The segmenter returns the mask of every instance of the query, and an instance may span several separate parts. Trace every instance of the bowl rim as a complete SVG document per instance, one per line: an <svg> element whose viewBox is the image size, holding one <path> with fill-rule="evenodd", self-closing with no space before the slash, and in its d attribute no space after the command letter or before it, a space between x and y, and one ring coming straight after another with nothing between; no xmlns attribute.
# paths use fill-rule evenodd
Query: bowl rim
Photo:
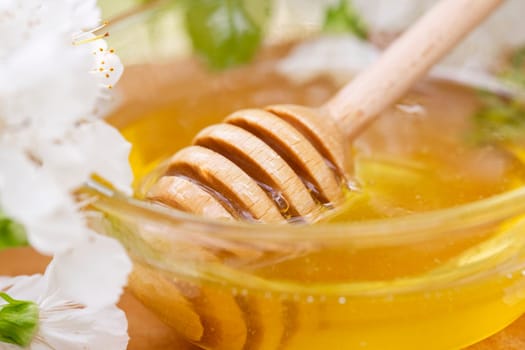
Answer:
<svg viewBox="0 0 525 350"><path fill-rule="evenodd" d="M458 231L497 223L513 217L518 217L525 212L525 186L523 186L478 200L450 207L424 212L419 212L397 217L374 219L341 223L290 224L262 223L251 223L236 221L222 221L180 211L175 209L127 196L104 185L94 180L89 180L86 186L94 196L107 202L106 206L124 204L159 220L171 222L175 224L184 223L189 235L192 229L201 232L206 232L222 239L240 239L282 241L297 239L302 241L307 240L337 241L356 240L367 242L372 240L378 243L382 241L392 244L394 242L402 243L417 242L433 238L445 232ZM97 209L97 199L91 204ZM283 236L283 230L289 234ZM248 228L251 234L245 233ZM425 230L425 234L420 233Z"/></svg>
<svg viewBox="0 0 525 350"><path fill-rule="evenodd" d="M286 243L291 245L318 240L324 244L351 243L353 247L377 247L383 245L405 245L437 238L454 233L469 232L464 229L499 223L525 213L525 186L481 200L450 208L400 217L349 223L327 223L312 225L266 224L255 224L236 222L225 222L202 217L128 197L94 181L90 181L87 187L88 193L97 197L93 203L95 209L110 213L115 205L125 205L119 210L132 210L131 215L146 215L160 225L167 224L181 225L186 238L191 241L191 234L210 235L225 241L232 240L236 242ZM473 285L512 275L517 271L525 271L525 263L512 257L524 248L504 238L496 250L486 249L484 239L466 249L479 250L479 256L467 256L462 264L454 260L436 269L426 270L416 274L376 280L318 282L306 284L287 279L263 277L248 270L211 261L198 263L198 267L192 262L186 268L179 266L176 270L190 278L204 279L210 282L225 285L238 283L240 275L244 287L257 291L271 290L286 293L293 291L300 294L316 295L320 294L362 297L374 297L436 291L454 286ZM130 253L141 261L157 269L170 273L174 272L172 264L158 257L146 255L133 244ZM521 231L524 221L520 218L518 227ZM521 200L519 205L509 206L517 200ZM512 254L500 256L503 250ZM515 234L511 226L510 235ZM251 234L245 233L248 228Z"/></svg>

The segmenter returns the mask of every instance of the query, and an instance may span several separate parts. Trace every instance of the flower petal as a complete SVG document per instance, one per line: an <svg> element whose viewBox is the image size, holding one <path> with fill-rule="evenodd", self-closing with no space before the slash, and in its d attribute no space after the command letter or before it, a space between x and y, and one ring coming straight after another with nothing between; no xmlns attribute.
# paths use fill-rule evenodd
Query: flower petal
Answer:
<svg viewBox="0 0 525 350"><path fill-rule="evenodd" d="M33 40L13 54L0 67L0 95L4 99L0 106L0 114L8 125L30 127L39 129L39 133L47 136L50 140L61 137L65 129L73 127L76 122L92 115L99 93L99 84L95 76L88 74L93 65L91 52L87 45L72 46L70 37L65 34L60 36L51 35Z"/></svg>
<svg viewBox="0 0 525 350"><path fill-rule="evenodd" d="M31 346L31 350L67 349L70 350L93 350L106 349L117 350L126 349L129 338L127 334L127 320L124 312L113 305L108 306L99 309L95 308L74 308L66 309L59 301L55 304L50 304L50 307L41 310L41 321L38 337L44 341L35 340Z"/></svg>
<svg viewBox="0 0 525 350"><path fill-rule="evenodd" d="M71 205L64 205L57 209L51 214L27 224L25 226L30 244L41 253L49 255L66 251L86 240L85 220L82 213L78 212L75 205L72 202Z"/></svg>
<svg viewBox="0 0 525 350"><path fill-rule="evenodd" d="M0 150L0 163L2 166L0 169L0 203L4 211L9 215L20 221L24 224L31 221L48 214L68 197L67 192L62 191L54 182L51 176L40 169L20 150L13 148L2 147Z"/></svg>
<svg viewBox="0 0 525 350"><path fill-rule="evenodd" d="M64 297L90 307L100 308L117 302L127 281L127 277L131 270L131 263L123 247L114 239L90 232L88 241L62 254L57 254L46 271L50 281L50 293L55 289Z"/></svg>
<svg viewBox="0 0 525 350"><path fill-rule="evenodd" d="M33 274L35 275L27 276L6 277L4 276L0 277L0 291L5 292L13 298L20 300L37 301L40 296L44 294L47 289L47 280L40 274ZM1 305L5 302L0 302Z"/></svg>
<svg viewBox="0 0 525 350"><path fill-rule="evenodd" d="M76 204L67 188L63 188L59 182L46 169L37 166L20 150L0 146L0 191L0 206L5 214L19 222L26 230L28 239L32 246L42 253L49 254L66 250L85 239L84 234L85 219L82 214L78 212Z"/></svg>
<svg viewBox="0 0 525 350"><path fill-rule="evenodd" d="M131 194L131 184L133 176L128 160L131 146L116 129L103 121L96 120L91 122L83 124L71 132L70 137L63 142L62 150L65 151L74 149L82 158L81 164L79 163L74 164L77 170L72 169L68 176L62 172L62 176L66 176L70 177L75 171L87 174L97 174L114 185L118 189L127 194ZM56 154L52 157L49 157L47 164L58 166L58 169L66 170L73 165L61 161L62 158ZM87 177L84 177L80 180L85 181Z"/></svg>
<svg viewBox="0 0 525 350"><path fill-rule="evenodd" d="M92 43L93 51L95 58L95 66L94 71L101 84L104 86L111 87L115 86L122 74L124 69L122 64L119 58L112 49L108 49L106 40L100 39Z"/></svg>

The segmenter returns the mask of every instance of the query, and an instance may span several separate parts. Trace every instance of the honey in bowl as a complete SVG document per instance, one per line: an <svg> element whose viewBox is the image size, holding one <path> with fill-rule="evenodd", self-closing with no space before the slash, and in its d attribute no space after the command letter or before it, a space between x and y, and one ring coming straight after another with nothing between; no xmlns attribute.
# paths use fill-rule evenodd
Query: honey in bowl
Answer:
<svg viewBox="0 0 525 350"><path fill-rule="evenodd" d="M173 226L145 218L121 217L121 231L132 230L153 250L135 255L136 267L129 284L136 295L190 342L207 349L335 349L342 348L391 349L453 349L468 345L496 331L518 316L525 306L520 288L520 245L523 225L517 216L509 215L473 219L467 210L457 209L433 216L435 211L490 198L522 186L525 176L518 145L474 144L468 140L473 128L472 117L481 107L476 91L450 83L428 80L415 87L400 103L389 110L348 147L353 161L348 167L349 186L343 208L327 214L324 223L307 228L304 236L294 228L272 226L269 234L262 225L230 226L219 223L201 228L180 224ZM323 75L303 84L297 84L275 71L275 66L290 48L280 47L266 51L251 65L213 74L191 61L152 66L131 66L122 80L126 101L112 119L134 146L131 159L137 178L137 193L145 193L150 182L140 182L176 150L189 144L193 136L205 126L218 122L231 111L277 103L320 105L335 92L338 86ZM151 86L144 90L144 76L151 78Z"/></svg>

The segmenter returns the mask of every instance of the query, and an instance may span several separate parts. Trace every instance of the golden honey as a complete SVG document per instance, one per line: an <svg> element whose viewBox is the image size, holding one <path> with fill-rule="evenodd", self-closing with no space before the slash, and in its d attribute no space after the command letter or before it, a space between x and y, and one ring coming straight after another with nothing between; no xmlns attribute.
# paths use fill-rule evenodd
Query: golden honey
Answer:
<svg viewBox="0 0 525 350"><path fill-rule="evenodd" d="M236 234L221 236L229 229L220 225L198 233L216 240L195 236L191 228L176 228L172 237L164 222L142 224L135 217L127 230L150 232L156 238L148 241L148 233L142 236L153 250L138 259L130 284L135 294L189 341L205 349L302 349L458 349L473 343L501 329L525 310L525 287L523 243L525 224L517 212L497 214L498 200L465 209L461 205L490 198L520 188L525 180L525 167L518 157L520 146L475 145L468 141L473 115L480 106L476 91L448 83L426 81L417 86L347 148L351 159L348 165L349 187L344 205L327 216L325 223L306 228L304 240L294 228L281 227L282 235L265 236L264 227L251 228L244 226L231 228ZM124 105L111 119L133 145L131 160L139 187L143 178L178 149L190 144L193 136L203 127L218 122L232 111L278 103L320 105L338 89L328 78L320 77L298 86L272 68L284 49L278 49L251 65L220 73L209 73L193 61L148 67L143 66L129 67L123 82ZM156 76L155 82L140 85L145 73ZM495 210L481 210L492 205Z"/></svg>

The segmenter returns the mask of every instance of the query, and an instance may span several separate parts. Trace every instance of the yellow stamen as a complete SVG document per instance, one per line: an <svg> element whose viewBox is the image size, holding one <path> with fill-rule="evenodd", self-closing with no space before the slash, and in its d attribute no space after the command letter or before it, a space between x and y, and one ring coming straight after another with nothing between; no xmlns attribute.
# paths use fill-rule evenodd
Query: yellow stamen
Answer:
<svg viewBox="0 0 525 350"><path fill-rule="evenodd" d="M97 27L87 31L87 32L95 34L94 33L97 31L107 26L109 22L105 21L103 22Z"/></svg>
<svg viewBox="0 0 525 350"><path fill-rule="evenodd" d="M77 46L80 45L96 41L97 40L102 39L109 36L109 32L106 32L106 33L89 38L81 40L75 41L73 41L73 45ZM102 47L99 51L103 51Z"/></svg>

